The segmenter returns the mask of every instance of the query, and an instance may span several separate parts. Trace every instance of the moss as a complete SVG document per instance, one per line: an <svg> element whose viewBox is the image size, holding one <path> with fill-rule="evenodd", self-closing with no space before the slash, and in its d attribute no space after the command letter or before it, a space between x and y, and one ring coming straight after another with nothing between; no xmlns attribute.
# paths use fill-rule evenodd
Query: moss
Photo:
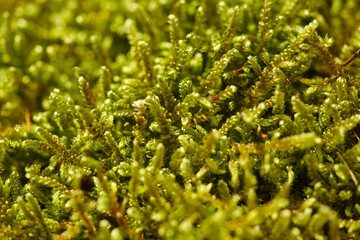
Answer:
<svg viewBox="0 0 360 240"><path fill-rule="evenodd" d="M20 0L0 2L0 237L6 239L339 239L358 238L360 229L359 185L360 131L358 56L360 46L358 0L310 1L283 0L201 1L116 1L112 0L92 1L26 1Z"/></svg>

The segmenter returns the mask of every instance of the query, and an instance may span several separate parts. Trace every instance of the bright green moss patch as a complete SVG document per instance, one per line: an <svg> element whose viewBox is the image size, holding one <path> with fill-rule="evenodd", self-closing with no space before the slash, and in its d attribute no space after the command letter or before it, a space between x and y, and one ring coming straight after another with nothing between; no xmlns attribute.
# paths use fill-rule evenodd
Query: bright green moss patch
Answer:
<svg viewBox="0 0 360 240"><path fill-rule="evenodd" d="M359 60L350 57L360 48L360 14L357 0L312 1L280 0L198 1L166 0L142 1L8 0L0 3L0 239L259 239L359 239L360 225L360 112L359 91L360 87Z"/></svg>

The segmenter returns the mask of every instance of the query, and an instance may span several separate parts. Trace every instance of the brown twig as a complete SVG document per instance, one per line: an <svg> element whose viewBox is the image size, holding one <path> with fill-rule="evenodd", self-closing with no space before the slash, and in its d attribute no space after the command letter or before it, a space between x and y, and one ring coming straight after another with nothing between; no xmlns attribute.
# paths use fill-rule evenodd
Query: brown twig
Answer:
<svg viewBox="0 0 360 240"><path fill-rule="evenodd" d="M360 56L360 49L358 50L349 58L343 63L342 62L341 67L345 68L347 66L351 64L356 58Z"/></svg>
<svg viewBox="0 0 360 240"><path fill-rule="evenodd" d="M291 84L291 80L294 76L295 78L296 73L295 73L289 78L286 77L287 83L287 84Z"/></svg>
<svg viewBox="0 0 360 240"><path fill-rule="evenodd" d="M248 63L247 62L240 68L235 70L235 72L239 72L246 67Z"/></svg>
<svg viewBox="0 0 360 240"><path fill-rule="evenodd" d="M360 138L359 137L355 132L356 131L352 130L353 133L356 137L358 141L359 142L360 142Z"/></svg>
<svg viewBox="0 0 360 240"><path fill-rule="evenodd" d="M355 176L354 174L346 162L338 151L337 152L337 153L340 158L347 169L352 179L352 180L357 187L359 185L358 181Z"/></svg>
<svg viewBox="0 0 360 240"><path fill-rule="evenodd" d="M25 116L26 124L26 128L29 133L30 131L30 118L31 120L30 109L28 108L26 108Z"/></svg>
<svg viewBox="0 0 360 240"><path fill-rule="evenodd" d="M354 145L346 136L345 138L353 147Z"/></svg>

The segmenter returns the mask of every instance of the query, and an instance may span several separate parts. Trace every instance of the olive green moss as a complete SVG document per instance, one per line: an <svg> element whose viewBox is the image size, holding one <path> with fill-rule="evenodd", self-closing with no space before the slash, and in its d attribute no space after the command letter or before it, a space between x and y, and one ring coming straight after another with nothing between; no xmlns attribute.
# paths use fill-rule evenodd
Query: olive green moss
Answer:
<svg viewBox="0 0 360 240"><path fill-rule="evenodd" d="M0 2L0 239L7 239L248 239L358 239L360 230L360 108L359 98L360 80L360 60L351 57L360 47L360 21L359 0L147 0L8 0Z"/></svg>

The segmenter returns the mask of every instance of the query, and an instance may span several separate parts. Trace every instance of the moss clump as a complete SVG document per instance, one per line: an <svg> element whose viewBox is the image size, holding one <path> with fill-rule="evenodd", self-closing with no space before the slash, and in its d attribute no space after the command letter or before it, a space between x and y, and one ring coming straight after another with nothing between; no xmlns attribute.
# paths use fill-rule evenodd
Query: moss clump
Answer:
<svg viewBox="0 0 360 240"><path fill-rule="evenodd" d="M136 1L95 0L91 1L10 0L1 2L0 57L0 237L4 239L338 239L357 238L360 230L360 164L360 117L358 61L354 57L347 61L360 47L358 0L310 1L283 0L201 1L180 1L170 0Z"/></svg>

